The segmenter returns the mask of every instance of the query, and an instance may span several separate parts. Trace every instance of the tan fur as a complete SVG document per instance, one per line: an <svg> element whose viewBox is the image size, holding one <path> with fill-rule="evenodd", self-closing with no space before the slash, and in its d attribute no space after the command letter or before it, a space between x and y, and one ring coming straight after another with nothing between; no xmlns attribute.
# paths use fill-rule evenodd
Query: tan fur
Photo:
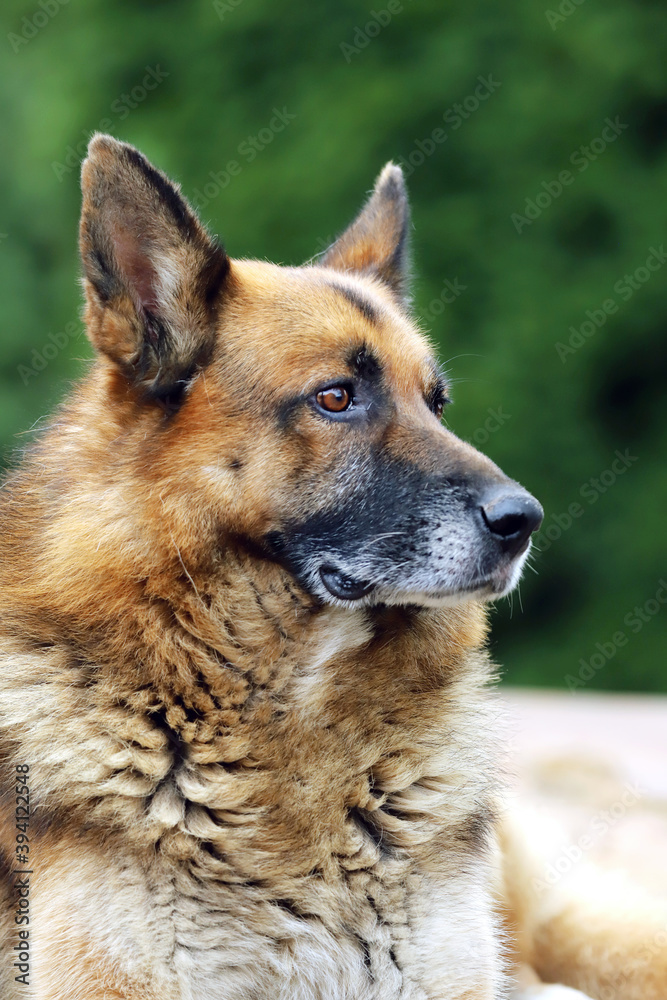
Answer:
<svg viewBox="0 0 667 1000"><path fill-rule="evenodd" d="M431 351L401 305L402 284L392 246L404 236L395 218L396 168L386 170L361 224L362 247L350 229L322 265L296 269L228 259L180 204L119 143L98 136L84 170L82 237L89 335L100 353L87 377L5 486L0 511L0 728L4 811L0 849L13 858L13 773L16 762L30 765L33 960L29 995L5 976L4 999L28 995L38 1000L343 1000L500 1000L508 990L496 913L498 874L491 826L497 798L493 706L483 607L474 601L447 608L353 608L321 605L280 565L259 556L253 545L285 514L304 516L337 491L337 460L354 454L355 442L305 412L287 435L276 418L282 400L340 372L347 351L362 340L380 356L396 404L392 417L378 434L389 453L432 468L467 469L501 482L500 469L436 423L422 402L432 370ZM367 296L380 317L376 325L329 285L332 274L351 296ZM180 377L189 379L186 405L173 404ZM13 912L9 909L1 932L4 961Z"/></svg>

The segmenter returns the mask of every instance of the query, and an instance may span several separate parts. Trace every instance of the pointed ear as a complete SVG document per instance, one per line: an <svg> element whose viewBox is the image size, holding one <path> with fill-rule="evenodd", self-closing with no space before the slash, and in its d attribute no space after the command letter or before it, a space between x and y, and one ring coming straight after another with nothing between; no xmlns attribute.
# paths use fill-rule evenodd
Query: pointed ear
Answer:
<svg viewBox="0 0 667 1000"><path fill-rule="evenodd" d="M89 336L94 346L117 363L131 382L164 403L176 400L198 367L205 363L212 350L215 334L215 312L220 290L229 270L229 261L222 247L210 238L176 187L134 148L107 135L94 135L82 168L83 203L80 230L80 245L87 303L86 314Z"/></svg>
<svg viewBox="0 0 667 1000"><path fill-rule="evenodd" d="M408 273L408 237L410 214L402 168L388 162L378 177L372 194L356 219L327 251L321 261L321 265L341 271L351 271L375 276L385 282L399 299L404 301L407 295Z"/></svg>

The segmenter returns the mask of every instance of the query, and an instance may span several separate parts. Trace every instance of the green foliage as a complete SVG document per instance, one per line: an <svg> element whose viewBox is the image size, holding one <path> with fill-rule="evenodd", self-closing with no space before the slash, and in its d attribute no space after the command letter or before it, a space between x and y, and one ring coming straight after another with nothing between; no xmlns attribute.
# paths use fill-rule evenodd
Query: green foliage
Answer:
<svg viewBox="0 0 667 1000"><path fill-rule="evenodd" d="M0 348L0 447L7 458L28 430L59 400L90 354L78 317L77 255L78 159L89 134L99 126L135 144L181 183L233 256L259 256L290 263L308 258L348 222L386 159L408 162L414 211L415 305L453 373L456 403L447 416L452 430L477 444L544 502L551 538L544 532L520 597L494 611L495 652L513 681L557 686L582 677L590 687L667 691L663 657L667 607L636 616L667 576L663 526L667 478L664 460L665 315L667 266L643 272L652 247L662 252L667 198L667 79L663 47L667 10L659 2L561 0L546 8L526 0L473 0L465 5L437 0L381 0L372 10L346 0L283 4L262 0L174 0L170 2L81 0L5 0L1 45L3 155L0 161L0 292L3 308ZM275 108L295 116L279 131L270 129ZM634 459L618 473L617 449ZM240 167L225 181L230 160Z"/></svg>

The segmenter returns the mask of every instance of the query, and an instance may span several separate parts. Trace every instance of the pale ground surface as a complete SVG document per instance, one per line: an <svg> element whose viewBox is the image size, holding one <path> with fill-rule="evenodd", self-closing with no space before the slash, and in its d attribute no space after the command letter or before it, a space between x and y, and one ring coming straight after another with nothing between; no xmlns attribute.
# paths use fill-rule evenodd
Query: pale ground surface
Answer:
<svg viewBox="0 0 667 1000"><path fill-rule="evenodd" d="M507 714L508 737L506 743L512 790L508 803L529 801L550 821L557 818L563 825L563 832L550 847L551 863L576 873L578 846L583 859L628 872L651 892L667 899L667 697L638 695L544 691L503 687L500 694Z"/></svg>

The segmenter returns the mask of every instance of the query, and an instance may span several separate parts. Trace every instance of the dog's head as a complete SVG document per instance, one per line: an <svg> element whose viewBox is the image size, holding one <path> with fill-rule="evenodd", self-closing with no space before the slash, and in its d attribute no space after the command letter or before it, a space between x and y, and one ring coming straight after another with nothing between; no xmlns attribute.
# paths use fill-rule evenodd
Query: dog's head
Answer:
<svg viewBox="0 0 667 1000"><path fill-rule="evenodd" d="M121 431L126 473L145 485L144 497L161 499L155 513L187 562L212 545L242 545L257 559L278 562L314 597L326 603L444 604L498 597L514 587L542 512L538 502L483 455L441 425L448 394L447 381L412 317L406 299L406 248L409 214L401 170L387 164L359 217L317 263L289 269L257 261L234 261L210 238L176 188L136 150L107 136L94 137L83 170L84 200L81 233L89 334L100 355L95 382L105 399L116 452Z"/></svg>

